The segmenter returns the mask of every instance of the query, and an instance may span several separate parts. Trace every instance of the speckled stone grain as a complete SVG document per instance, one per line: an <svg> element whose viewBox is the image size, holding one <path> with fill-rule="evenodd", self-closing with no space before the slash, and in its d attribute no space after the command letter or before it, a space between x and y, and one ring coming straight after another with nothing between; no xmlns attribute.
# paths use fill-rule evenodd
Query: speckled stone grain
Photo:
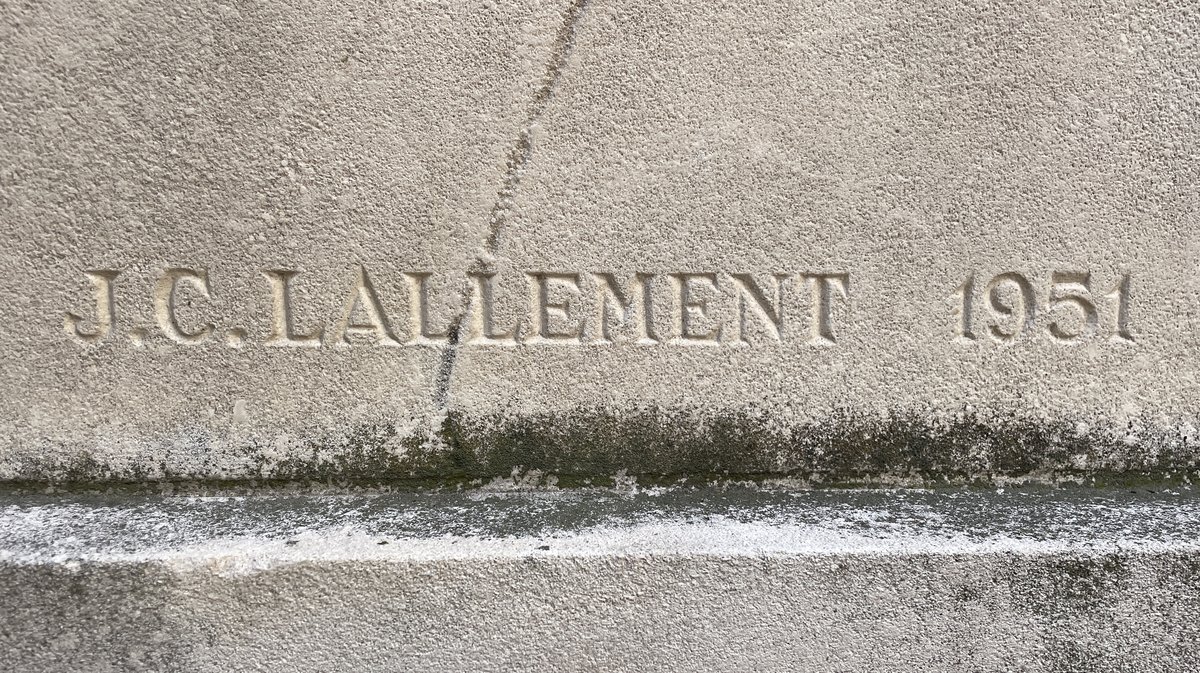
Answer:
<svg viewBox="0 0 1200 673"><path fill-rule="evenodd" d="M1200 10L1191 2L748 2L608 0L505 2L46 3L2 8L0 76L0 305L6 318L0 357L0 478L13 481L485 479L527 469L578 479L617 474L788 474L820 481L1164 478L1179 483L1197 475L1197 373L1197 75ZM96 288L113 287L115 323L105 328ZM287 317L272 293L287 285Z"/></svg>
<svg viewBox="0 0 1200 673"><path fill-rule="evenodd" d="M796 492L697 489L625 493L569 492L255 498L5 498L0 514L0 670L27 673L70 671L286 671L323 673L391 671L696 671L1035 671L1039 672L1194 671L1200 662L1200 562L1196 534L1200 513L1190 489L1156 492L1101 491L1036 493Z"/></svg>

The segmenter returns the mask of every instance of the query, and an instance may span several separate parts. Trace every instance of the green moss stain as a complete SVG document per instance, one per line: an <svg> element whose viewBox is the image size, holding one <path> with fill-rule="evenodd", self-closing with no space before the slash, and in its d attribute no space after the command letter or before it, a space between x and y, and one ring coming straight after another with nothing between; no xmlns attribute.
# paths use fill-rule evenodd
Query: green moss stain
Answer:
<svg viewBox="0 0 1200 673"><path fill-rule="evenodd" d="M779 428L763 417L732 412L701 417L654 408L614 415L584 408L568 414L476 419L466 415L450 414L446 436L456 452L463 453L477 474L506 474L515 469L533 469L563 475L608 475L621 470L640 475L787 475L832 484L869 482L891 477L927 482L993 480L1002 477L1025 477L1047 473L1107 479L1117 475L1151 479L1197 469L1196 448L1161 436L1143 445L1131 445L1094 431L1082 435L1066 424L1034 423L1014 418L984 421L970 414L945 423L934 423L911 414L896 414L883 419L869 419L846 412L820 422Z"/></svg>
<svg viewBox="0 0 1200 673"><path fill-rule="evenodd" d="M31 483L79 484L151 481L233 481L374 484L463 485L532 471L556 477L558 485L610 485L616 474L634 475L640 483L668 483L683 480L796 478L824 486L976 484L989 485L1012 479L1046 482L1069 481L1098 485L1180 482L1194 477L1200 467L1200 453L1194 443L1167 430L1153 433L1141 426L1132 443L1114 428L1078 431L1073 423L1036 422L1016 417L982 418L966 412L946 421L933 421L912 412L897 412L885 417L868 417L848 411L834 413L822 421L785 425L763 410L701 412L648 406L618 411L582 407L565 413L476 415L451 410L438 426L404 436L393 422L359 426L342 433L314 435L279 459L266 440L244 439L233 448L244 457L243 473L172 472L169 459L117 472L86 453L65 464L31 462L20 470ZM211 443L201 435L163 450L202 456Z"/></svg>

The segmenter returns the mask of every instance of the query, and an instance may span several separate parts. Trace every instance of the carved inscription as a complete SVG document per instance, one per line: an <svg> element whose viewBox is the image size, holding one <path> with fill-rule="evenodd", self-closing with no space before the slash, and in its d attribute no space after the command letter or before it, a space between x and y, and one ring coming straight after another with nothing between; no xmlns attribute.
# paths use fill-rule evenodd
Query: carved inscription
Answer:
<svg viewBox="0 0 1200 673"><path fill-rule="evenodd" d="M1042 335L1060 343L1069 343L1103 337L1115 342L1134 342L1129 319L1131 278L1127 273L1117 279L1112 290L1100 297L1094 295L1092 274L1082 271L1055 270L1049 273L1043 285L1038 285L1025 274L1018 272L1004 272L982 282L973 274L968 276L952 297L958 309L957 339L964 342L976 342L982 333L998 343L1009 343L1025 338L1034 338Z"/></svg>
<svg viewBox="0 0 1200 673"><path fill-rule="evenodd" d="M160 278L156 285L153 296L156 317L159 327L167 337L180 344L200 344L207 338L214 328L212 324L205 324L190 330L180 325L177 313L177 299L183 284L190 284L203 298L209 298L210 292L207 275L204 271L179 268L174 268L166 271Z"/></svg>
<svg viewBox="0 0 1200 673"><path fill-rule="evenodd" d="M84 273L94 287L95 293L96 316L94 329L89 330L82 327L85 319L71 312L66 313L64 325L66 333L86 343L95 343L107 337L115 321L116 306L114 292L114 282L121 272L114 270L93 270Z"/></svg>
<svg viewBox="0 0 1200 673"><path fill-rule="evenodd" d="M838 344L838 324L850 307L850 273L819 271L763 274L710 272L634 273L534 271L502 277L497 272L475 271L466 274L469 289L456 306L439 306L432 295L438 273L419 271L399 273L403 297L384 296L368 268L357 266L330 306L306 306L303 315L326 315L326 320L308 318L298 326L295 287L307 281L299 270L279 268L262 269L263 301L270 309L266 325L225 327L210 310L216 288L206 268L172 267L160 272L150 286L151 322L121 329L137 347L156 336L186 347L221 342L234 349L257 343L267 347L314 348L444 346L454 341L465 346L609 345L622 344L698 347L747 346L756 343L797 341L818 347ZM989 276L969 274L950 297L956 312L954 340L967 345L985 340L1001 344L1039 338L1067 344L1101 339L1121 343L1135 343L1131 317L1132 275L1095 279L1090 271L1059 269L1037 274L1009 271ZM78 343L92 345L109 341L117 334L122 302L139 300L122 292L122 269L94 269L83 272L91 291L88 311L64 313L64 332ZM526 293L524 308L511 302L498 315L497 306L501 290L510 298ZM388 312L404 300L408 311Z"/></svg>
<svg viewBox="0 0 1200 673"><path fill-rule="evenodd" d="M128 327L126 335L136 346L157 335L184 347L221 342L237 348L257 342L269 348L341 348L362 345L387 347L447 345L452 338L467 346L578 345L599 346L617 344L697 346L745 346L755 342L799 341L817 346L837 343L837 320L850 306L850 275L844 271L763 274L700 272L615 274L537 271L502 278L497 272L468 272L469 291L456 315L433 303L431 286L436 279L433 272L402 272L407 298L384 296L369 269L357 265L338 305L297 307L296 288L307 282L304 274L295 269L269 268L258 271L270 320L265 325L224 327L210 309L219 288L206 269L177 267L163 270L152 283L149 299L154 325ZM96 344L113 338L123 302L140 301L122 292L121 270L102 269L84 272L92 291L91 316L66 311L63 325L68 336L84 344ZM525 309L497 315L497 298L502 287L509 297L519 296L522 283L528 299ZM296 322L298 313L332 316L332 320ZM391 313L388 308L406 299L408 311Z"/></svg>
<svg viewBox="0 0 1200 673"><path fill-rule="evenodd" d="M266 344L271 346L316 347L320 346L323 329L319 327L307 333L303 334L296 331L291 309L291 299L290 282L297 272L289 270L265 270L261 273L270 282L273 301L273 318L271 330Z"/></svg>

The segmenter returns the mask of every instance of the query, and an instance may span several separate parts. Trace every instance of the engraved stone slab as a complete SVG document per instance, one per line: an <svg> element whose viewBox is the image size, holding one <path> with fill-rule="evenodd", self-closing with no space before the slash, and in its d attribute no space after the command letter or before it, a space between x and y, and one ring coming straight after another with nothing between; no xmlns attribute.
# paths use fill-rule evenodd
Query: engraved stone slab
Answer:
<svg viewBox="0 0 1200 673"><path fill-rule="evenodd" d="M442 354L421 336L441 332L456 313L468 263L483 237L513 140L523 126L553 48L565 4L514 0L484 3L281 2L97 3L65 1L0 7L0 216L4 237L0 301L7 326L0 350L0 478L255 477L297 460L347 459L367 426L396 454L423 444L437 423L433 380ZM419 309L413 297L426 295L428 310Z"/></svg>
<svg viewBox="0 0 1200 673"><path fill-rule="evenodd" d="M1198 315L1200 131L1195 93L1200 52L1189 36L1200 24L1196 6L1170 2L1090 3L807 2L747 4L702 0L672 4L630 0L588 3L553 96L534 125L534 150L490 248L506 306L493 312L500 330L521 326L520 348L460 347L450 398L461 414L456 436L498 471L510 462L565 473L625 469L635 472L792 472L850 481L876 474L1063 476L1153 472L1179 474L1196 466Z"/></svg>
<svg viewBox="0 0 1200 673"><path fill-rule="evenodd" d="M1196 43L1200 8L1161 0L1092 3L680 2L576 0L572 3L261 3L162 8L132 3L65 3L5 11L0 128L5 332L0 420L0 476L10 479L485 477L530 469L580 479L616 473L786 473L817 480L1182 477L1196 469L1198 304Z"/></svg>

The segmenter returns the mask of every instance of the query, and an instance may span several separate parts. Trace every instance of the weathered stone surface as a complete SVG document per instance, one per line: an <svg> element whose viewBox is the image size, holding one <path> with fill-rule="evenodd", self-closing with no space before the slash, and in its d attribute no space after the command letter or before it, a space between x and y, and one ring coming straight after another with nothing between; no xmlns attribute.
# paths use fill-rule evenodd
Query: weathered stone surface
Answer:
<svg viewBox="0 0 1200 673"><path fill-rule="evenodd" d="M573 2L423 3L58 3L4 8L0 78L0 218L7 243L0 259L0 304L7 319L0 359L0 478L11 480L484 478L530 468L576 480L611 474L787 473L823 481L1185 478L1197 470L1197 195L1197 6L1163 0L1079 3L812 2L766 3L577 0Z"/></svg>
<svg viewBox="0 0 1200 673"><path fill-rule="evenodd" d="M0 510L0 669L32 673L55 671L385 671L552 670L965 671L1193 671L1200 663L1200 554L1195 537L1200 511L1192 491L853 492L699 488L622 493L600 491L245 498L5 498Z"/></svg>
<svg viewBox="0 0 1200 673"><path fill-rule="evenodd" d="M504 275L539 269L580 275L556 282L552 303L574 302L570 321L553 316L549 332L583 331L582 346L556 344L509 349L461 348L451 393L470 445L501 463L517 444L551 446L524 463L555 470L597 462L578 454L619 455L632 471L794 471L847 479L866 473L1019 474L1161 470L1195 467L1197 312L1197 119L1188 82L1196 82L1198 8L1173 2L1089 3L808 2L755 4L701 0L670 5L633 1L589 3L554 96L538 122L534 149L508 216L494 238L496 265ZM616 345L594 345L604 336L596 272L612 273L625 287L637 273L654 274L652 345L637 313L622 327L611 312ZM502 325L531 313L525 285L516 283ZM753 280L776 315L766 316L743 288ZM707 308L683 309L685 281ZM970 281L969 323L964 325L961 288Z"/></svg>
<svg viewBox="0 0 1200 673"><path fill-rule="evenodd" d="M328 454L348 454L354 432L366 426L391 428L389 450L420 443L437 427L434 378L442 355L436 347L365 346L409 340L407 302L421 272L439 272L428 283L431 333L444 328L459 306L466 269L487 230L488 216L514 140L524 125L563 21L565 3L510 1L483 3L292 2L56 2L0 6L0 216L5 244L0 252L0 302L7 324L0 356L4 377L0 406L0 478L104 479L169 476L246 477L319 447ZM354 332L376 300L387 319L388 338ZM112 289L115 319L109 327L95 297ZM290 316L280 311L276 297L287 280Z"/></svg>

